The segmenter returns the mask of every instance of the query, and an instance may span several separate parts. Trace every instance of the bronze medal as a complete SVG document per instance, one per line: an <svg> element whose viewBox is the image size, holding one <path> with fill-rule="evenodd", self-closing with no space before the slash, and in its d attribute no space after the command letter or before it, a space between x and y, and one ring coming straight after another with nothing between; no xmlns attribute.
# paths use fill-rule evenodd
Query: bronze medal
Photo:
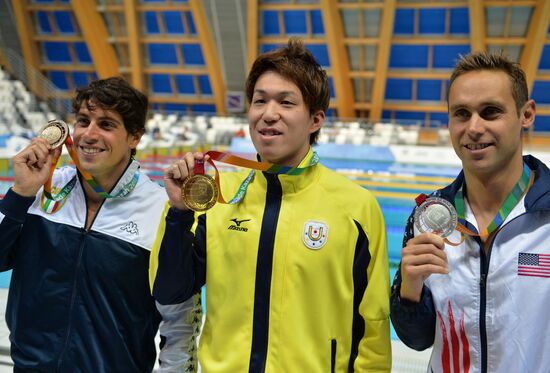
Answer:
<svg viewBox="0 0 550 373"><path fill-rule="evenodd" d="M52 149L54 149L60 146L64 143L68 136L69 132L69 127L64 121L60 120L51 120L44 126L40 129L38 136L47 140L50 145Z"/></svg>
<svg viewBox="0 0 550 373"><path fill-rule="evenodd" d="M205 211L214 206L218 198L218 188L213 178L203 174L195 174L185 180L182 186L182 199L185 205L191 210L199 212Z"/></svg>

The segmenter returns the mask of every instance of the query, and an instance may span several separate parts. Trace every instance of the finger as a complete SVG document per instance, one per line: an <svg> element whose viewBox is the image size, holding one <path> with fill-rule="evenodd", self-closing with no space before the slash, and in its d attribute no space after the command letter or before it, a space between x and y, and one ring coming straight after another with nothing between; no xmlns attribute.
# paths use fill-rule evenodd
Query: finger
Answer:
<svg viewBox="0 0 550 373"><path fill-rule="evenodd" d="M446 252L433 244L429 243L417 244L412 244L409 240L409 243L402 250L402 256L404 257L410 255L416 255L429 253L438 256L442 258L446 257Z"/></svg>
<svg viewBox="0 0 550 373"><path fill-rule="evenodd" d="M43 138L39 137L36 137L31 140L31 144L35 145L40 144L47 148L49 150L51 150L51 146L47 140Z"/></svg>
<svg viewBox="0 0 550 373"><path fill-rule="evenodd" d="M407 274L410 276L427 278L426 277L432 274L448 274L449 272L448 268L435 265L431 264L427 264L423 265L417 266L407 268Z"/></svg>
<svg viewBox="0 0 550 373"><path fill-rule="evenodd" d="M434 245L440 249L443 249L445 245L444 239L438 235L431 233L423 233L411 239L407 242L407 246L408 245L431 244Z"/></svg>
<svg viewBox="0 0 550 373"><path fill-rule="evenodd" d="M428 264L436 265L438 266L448 268L448 263L445 258L442 258L432 254L423 254L421 255L409 256L403 259L402 263L404 267L411 266L420 266Z"/></svg>

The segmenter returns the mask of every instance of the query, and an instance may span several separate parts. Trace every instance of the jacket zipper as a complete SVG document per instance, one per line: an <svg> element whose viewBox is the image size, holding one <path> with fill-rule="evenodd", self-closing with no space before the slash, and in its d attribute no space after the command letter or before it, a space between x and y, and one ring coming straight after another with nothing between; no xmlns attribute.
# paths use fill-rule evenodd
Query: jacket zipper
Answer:
<svg viewBox="0 0 550 373"><path fill-rule="evenodd" d="M331 342L331 373L335 373L336 357L337 347L337 343L336 339L332 339Z"/></svg>
<svg viewBox="0 0 550 373"><path fill-rule="evenodd" d="M88 204L86 199L86 195L84 191L84 187L82 185L82 190L84 194L86 203L85 215L86 214L84 226L82 229L81 236L82 237L75 269L71 296L69 308L69 314L67 326L67 330L64 343L59 356L56 371L60 372L64 357L64 355L67 349L69 342L72 326L72 321L74 305L76 297L77 289L78 275L82 262L82 257L83 255L85 238L93 225L102 207L105 202L105 198L101 203L90 225L87 230L86 228L88 221Z"/></svg>
<svg viewBox="0 0 550 373"><path fill-rule="evenodd" d="M76 290L78 278L78 274L81 266L84 247L85 236L89 232L82 228L81 238L82 236L81 243L79 249L78 258L76 263L73 281L72 292L70 301L68 321L67 325L67 330L64 344L58 359L57 370L58 372L61 371L61 367L67 347L69 343L70 336L72 327L73 310L76 297Z"/></svg>

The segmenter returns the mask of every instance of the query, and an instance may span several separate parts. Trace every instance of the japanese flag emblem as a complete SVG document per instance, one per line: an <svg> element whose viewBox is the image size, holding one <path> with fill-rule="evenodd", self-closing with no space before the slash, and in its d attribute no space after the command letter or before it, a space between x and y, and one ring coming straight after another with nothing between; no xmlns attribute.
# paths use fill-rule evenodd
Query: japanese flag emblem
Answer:
<svg viewBox="0 0 550 373"><path fill-rule="evenodd" d="M322 248L326 244L328 237L328 227L326 223L315 221L309 221L304 224L303 241L306 246L311 249L316 250Z"/></svg>

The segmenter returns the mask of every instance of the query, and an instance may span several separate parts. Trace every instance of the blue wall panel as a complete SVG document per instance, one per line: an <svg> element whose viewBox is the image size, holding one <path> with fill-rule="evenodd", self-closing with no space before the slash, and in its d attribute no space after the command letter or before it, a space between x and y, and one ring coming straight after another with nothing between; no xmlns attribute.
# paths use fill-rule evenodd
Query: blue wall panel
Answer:
<svg viewBox="0 0 550 373"><path fill-rule="evenodd" d="M317 61L320 65L326 67L330 67L330 63L329 59L328 50L326 45L310 44L309 45L305 45L308 50L313 54Z"/></svg>
<svg viewBox="0 0 550 373"><path fill-rule="evenodd" d="M420 45L393 45L391 49L389 67L392 68L427 68L428 64L428 46Z"/></svg>
<svg viewBox="0 0 550 373"><path fill-rule="evenodd" d="M180 94L187 95L195 95L196 93L194 85L194 79L192 75L175 75L176 84L177 88L177 92Z"/></svg>
<svg viewBox="0 0 550 373"><path fill-rule="evenodd" d="M419 34L445 34L445 9L437 8L432 9L419 9Z"/></svg>
<svg viewBox="0 0 550 373"><path fill-rule="evenodd" d="M69 12L65 11L56 11L54 12L53 12L57 25L57 27L60 33L67 34L74 34L75 32L73 25L71 21L71 16Z"/></svg>
<svg viewBox="0 0 550 373"><path fill-rule="evenodd" d="M148 53L150 64L155 65L155 64L168 65L177 65L178 63L176 49L175 45L171 44L148 44Z"/></svg>
<svg viewBox="0 0 550 373"><path fill-rule="evenodd" d="M394 28L394 34L398 35L401 34L414 34L414 21L415 13L414 9L397 9L395 13Z"/></svg>
<svg viewBox="0 0 550 373"><path fill-rule="evenodd" d="M209 80L209 76L205 75L202 75L198 76L200 90L202 95L212 95L212 90L211 85Z"/></svg>
<svg viewBox="0 0 550 373"><path fill-rule="evenodd" d="M68 90L69 88L68 82L67 80L66 73L62 71L50 71L48 75L53 84L61 90Z"/></svg>
<svg viewBox="0 0 550 373"><path fill-rule="evenodd" d="M44 34L48 34L52 32L52 30L48 17L47 12L39 11L38 11L36 15L37 16L38 24L38 32Z"/></svg>
<svg viewBox="0 0 550 373"><path fill-rule="evenodd" d="M184 62L187 65L204 66L205 62L203 56L201 46L198 44L182 44L181 46Z"/></svg>
<svg viewBox="0 0 550 373"><path fill-rule="evenodd" d="M278 11L262 11L262 35L280 35L280 30L278 16Z"/></svg>
<svg viewBox="0 0 550 373"><path fill-rule="evenodd" d="M418 80L417 83L417 100L437 101L441 101L441 80Z"/></svg>
<svg viewBox="0 0 550 373"><path fill-rule="evenodd" d="M46 58L48 62L57 63L70 63L72 62L69 50L68 44L65 42L44 42L43 45L45 52Z"/></svg>
<svg viewBox="0 0 550 373"><path fill-rule="evenodd" d="M76 52L79 64L80 63L86 64L90 64L93 62L90 54L86 44L83 42L75 42L73 46Z"/></svg>
<svg viewBox="0 0 550 373"><path fill-rule="evenodd" d="M184 29L183 24L181 16L181 12L177 11L163 11L164 22L166 27L166 32L169 34L184 34Z"/></svg>
<svg viewBox="0 0 550 373"><path fill-rule="evenodd" d="M165 74L153 74L150 76L151 82L151 89L153 93L158 93L163 94L172 93L172 89L170 83L170 79L169 75Z"/></svg>
<svg viewBox="0 0 550 373"><path fill-rule="evenodd" d="M315 35L324 35L325 31L324 32L324 27L322 15L321 11L317 10L312 10L311 13L311 20L312 34Z"/></svg>
<svg viewBox="0 0 550 373"><path fill-rule="evenodd" d="M158 23L157 14L156 12L146 11L148 12L144 12L145 24L145 33L148 34L160 34L160 28Z"/></svg>
<svg viewBox="0 0 550 373"><path fill-rule="evenodd" d="M541 104L550 104L550 81L535 81L534 84L531 96L535 101L536 103Z"/></svg>
<svg viewBox="0 0 550 373"><path fill-rule="evenodd" d="M469 18L469 13L468 8L452 8L450 11L450 34L459 34L468 35L470 31Z"/></svg>
<svg viewBox="0 0 550 373"><path fill-rule="evenodd" d="M306 11L302 10L289 10L283 12L283 16L286 34L295 35L307 35L306 16Z"/></svg>
<svg viewBox="0 0 550 373"><path fill-rule="evenodd" d="M548 44L544 46L538 68L542 70L550 70L550 44L549 46Z"/></svg>
<svg viewBox="0 0 550 373"><path fill-rule="evenodd" d="M455 65L460 55L464 55L470 52L470 45L437 45L433 47L433 68L453 68Z"/></svg>
<svg viewBox="0 0 550 373"><path fill-rule="evenodd" d="M412 79L391 79L391 78L386 81L385 99L392 100L412 100Z"/></svg>
<svg viewBox="0 0 550 373"><path fill-rule="evenodd" d="M82 87L87 86L89 82L88 75L87 73L83 72L72 72L72 77L74 86L78 88L78 87Z"/></svg>
<svg viewBox="0 0 550 373"><path fill-rule="evenodd" d="M541 132L550 132L550 116L545 116L537 115L535 119L534 131Z"/></svg>

